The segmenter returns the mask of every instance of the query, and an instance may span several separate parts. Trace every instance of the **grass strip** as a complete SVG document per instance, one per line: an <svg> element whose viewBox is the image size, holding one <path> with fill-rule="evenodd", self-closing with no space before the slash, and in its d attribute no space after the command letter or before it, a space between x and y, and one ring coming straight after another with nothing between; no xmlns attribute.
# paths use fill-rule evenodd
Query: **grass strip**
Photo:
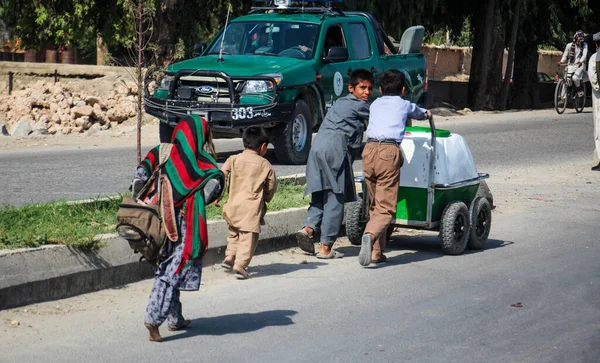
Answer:
<svg viewBox="0 0 600 363"><path fill-rule="evenodd" d="M57 202L41 204L33 204L16 207L12 206L5 206L0 208L0 249L7 249L27 247L37 247L49 244L58 244L69 245L88 250L99 248L99 241L94 239L97 234L114 233L116 225L116 214L119 208L122 198L116 197L106 200L94 200L90 202L78 204L68 204L64 202ZM304 187L287 181L279 181L278 190L272 202L268 204L268 211L276 211L288 208L306 206L310 198L302 199ZM222 207L229 196L225 195L219 208L212 205L207 206L207 216L209 220L222 219Z"/></svg>

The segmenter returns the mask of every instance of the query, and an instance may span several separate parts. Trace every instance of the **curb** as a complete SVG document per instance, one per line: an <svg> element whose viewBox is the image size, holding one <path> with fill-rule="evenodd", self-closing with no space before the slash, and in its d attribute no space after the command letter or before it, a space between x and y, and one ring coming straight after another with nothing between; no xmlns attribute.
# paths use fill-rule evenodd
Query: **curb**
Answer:
<svg viewBox="0 0 600 363"><path fill-rule="evenodd" d="M0 310L51 300L60 299L135 282L153 277L154 269L149 263L139 261L139 254L134 254L126 240L112 234L100 236L105 246L96 251L86 252L67 246L48 246L34 249L10 250L0 254L0 271L4 272L0 278ZM267 213L265 217L266 225L262 227L261 237L256 251L257 254L288 248L296 245L294 234L302 223L307 207L302 207ZM225 221L208 221L210 246L203 260L205 267L221 261L227 244L228 227Z"/></svg>

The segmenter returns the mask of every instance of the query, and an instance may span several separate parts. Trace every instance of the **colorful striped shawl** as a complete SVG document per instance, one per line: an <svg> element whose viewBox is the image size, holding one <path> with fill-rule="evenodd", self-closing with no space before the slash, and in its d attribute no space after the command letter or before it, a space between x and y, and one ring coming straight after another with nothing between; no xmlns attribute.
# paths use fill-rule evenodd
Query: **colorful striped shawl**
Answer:
<svg viewBox="0 0 600 363"><path fill-rule="evenodd" d="M202 192L202 188L210 179L217 178L223 187L224 180L223 175L214 159L204 148L208 127L207 121L196 115L184 116L175 128L172 139L173 146L168 160L162 168L161 173L167 176L172 186L174 207L182 207L185 211L186 232L184 238L184 249L181 263L175 273L178 273L185 269L192 263L200 260L206 251L208 244L208 236L206 222L205 203ZM140 165L150 175L156 170L159 158L160 144L150 151Z"/></svg>

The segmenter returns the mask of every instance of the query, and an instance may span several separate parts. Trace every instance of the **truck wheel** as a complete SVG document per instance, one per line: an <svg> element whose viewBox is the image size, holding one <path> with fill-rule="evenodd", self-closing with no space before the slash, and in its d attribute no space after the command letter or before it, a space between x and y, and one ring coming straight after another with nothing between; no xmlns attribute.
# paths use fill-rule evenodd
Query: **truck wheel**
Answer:
<svg viewBox="0 0 600 363"><path fill-rule="evenodd" d="M471 204L469 212L470 216L471 230L468 245L468 249L479 250L483 249L490 233L492 217L491 206L487 199L483 197L476 197Z"/></svg>
<svg viewBox="0 0 600 363"><path fill-rule="evenodd" d="M492 210L494 206L493 201L493 196L485 180L481 180L479 186L476 196L477 197L483 197L487 199L489 203Z"/></svg>
<svg viewBox="0 0 600 363"><path fill-rule="evenodd" d="M174 130L174 127L170 125L163 122L159 122L159 139L160 143L171 143Z"/></svg>
<svg viewBox="0 0 600 363"><path fill-rule="evenodd" d="M444 209L440 223L440 235L442 251L446 254L453 255L460 255L466 248L470 233L470 219L467 206L463 202L457 201L452 201Z"/></svg>
<svg viewBox="0 0 600 363"><path fill-rule="evenodd" d="M349 240L352 245L361 245L361 241L365 226L364 221L363 214L365 213L364 208L364 203L361 195L359 195L356 201L348 203L346 207L346 213L345 217L346 221L346 234Z"/></svg>
<svg viewBox="0 0 600 363"><path fill-rule="evenodd" d="M283 163L296 165L306 163L311 145L312 137L312 117L310 108L304 100L300 99L296 101L296 106L290 121L277 127L274 134L272 142L275 148L275 153L278 160Z"/></svg>

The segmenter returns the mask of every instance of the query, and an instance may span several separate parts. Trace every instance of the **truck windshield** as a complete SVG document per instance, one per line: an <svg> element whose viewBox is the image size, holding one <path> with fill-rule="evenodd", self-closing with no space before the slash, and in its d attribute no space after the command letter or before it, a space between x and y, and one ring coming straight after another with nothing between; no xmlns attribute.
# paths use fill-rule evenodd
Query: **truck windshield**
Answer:
<svg viewBox="0 0 600 363"><path fill-rule="evenodd" d="M230 55L265 55L309 59L313 57L318 30L318 25L312 24L284 22L277 23L263 22L236 22L229 25L225 31L223 45L223 54ZM222 36L218 36L208 54L219 54L221 47Z"/></svg>

